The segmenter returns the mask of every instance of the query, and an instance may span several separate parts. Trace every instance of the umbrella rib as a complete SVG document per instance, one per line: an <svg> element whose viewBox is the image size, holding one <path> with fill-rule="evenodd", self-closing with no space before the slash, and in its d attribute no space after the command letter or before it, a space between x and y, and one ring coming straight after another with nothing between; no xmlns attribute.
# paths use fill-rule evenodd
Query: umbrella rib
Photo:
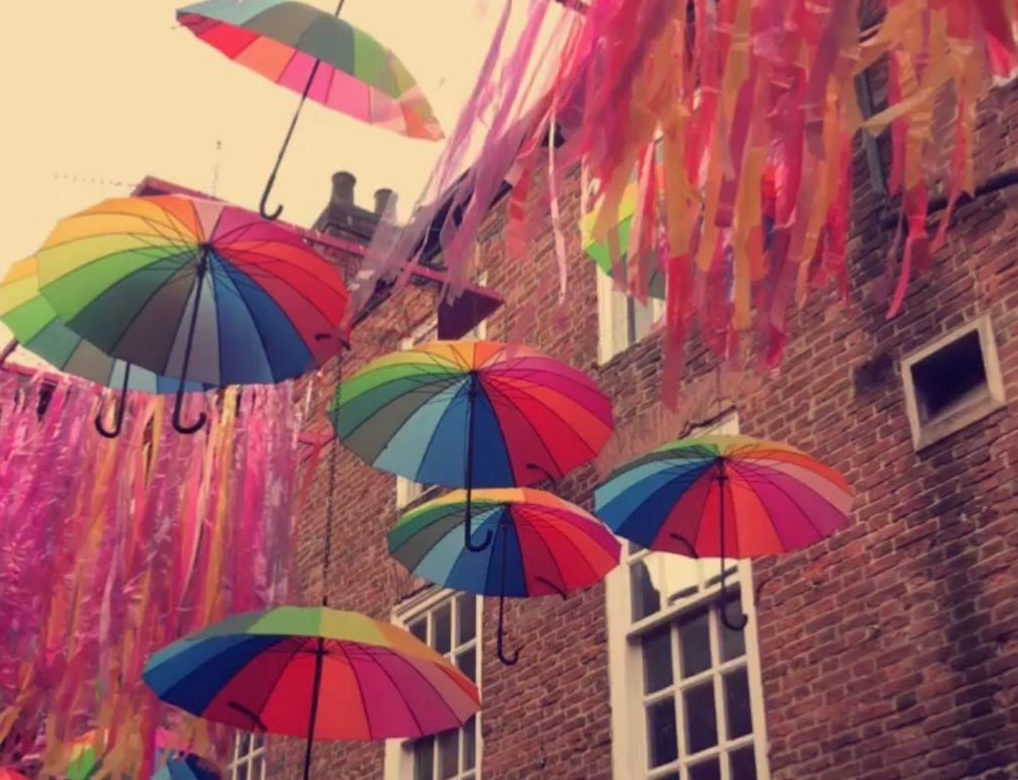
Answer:
<svg viewBox="0 0 1018 780"><path fill-rule="evenodd" d="M559 564L557 557L548 542L535 528L536 524L532 521L528 523L534 530L534 534L546 550L561 584L561 592L565 594L569 592L568 584ZM514 519L513 524L517 539L517 544L519 548L521 565L524 575L524 583L526 588L526 577L528 568L526 564L526 558L523 553L522 537ZM579 556L580 550L570 542L570 545ZM535 576L535 580L544 578L539 574ZM566 539L567 542L571 541Z"/></svg>
<svg viewBox="0 0 1018 780"><path fill-rule="evenodd" d="M411 418L427 405L434 402L435 397L451 387L457 382L463 380L462 376L452 375L447 375L440 380L433 382L423 382L416 388L410 392L416 392L423 389L428 389L442 382L448 382L445 386L439 388L426 400L415 409L390 435L390 440L398 434ZM409 393L402 393L398 398L379 407L348 431L345 437L348 439L367 423L388 409L394 401ZM372 389L372 393L380 388L397 381L405 381L400 379L396 379Z"/></svg>
<svg viewBox="0 0 1018 780"><path fill-rule="evenodd" d="M755 475L784 496L798 511L802 517L817 535L817 540L823 540L826 536L813 522L810 516L794 497L783 488L772 481L770 477L758 470ZM839 515L843 514L822 496L804 483L796 481L797 483L815 495L829 507ZM750 481L744 480L748 487L756 494L758 499L762 500ZM743 465L744 461L740 461L739 466Z"/></svg>
<svg viewBox="0 0 1018 780"><path fill-rule="evenodd" d="M389 673L380 662L374 653L365 653L375 666L389 681L404 703L408 712L413 720L418 732L423 736L424 729L396 681ZM390 653L388 657L397 658L406 662L408 666L412 666L405 658L395 653Z"/></svg>
<svg viewBox="0 0 1018 780"><path fill-rule="evenodd" d="M345 661L349 667L351 675L354 681L360 701L365 723L366 724L369 738L373 736L373 728L365 694L360 681L359 674L347 650L346 642L341 640L334 640L336 649L342 654Z"/></svg>
<svg viewBox="0 0 1018 780"><path fill-rule="evenodd" d="M445 696L441 692L420 670L403 655L394 653L393 656L401 660L432 690L436 697L457 722L463 724L456 712L446 700ZM407 705L407 708L421 732L421 736L427 736L409 705L406 699L400 690L400 696ZM388 673L379 663L379 667L395 686L395 682ZM431 661L421 659L423 663L429 663L440 669L443 668ZM399 692L399 686L395 687Z"/></svg>
<svg viewBox="0 0 1018 780"><path fill-rule="evenodd" d="M288 668L301 649L304 637L287 637L289 638L296 639L295 648L292 652L284 651L289 653L290 658L284 666L271 685L268 689L263 699L257 708L251 708L251 711L257 715L260 723L265 706L272 697L278 687L280 682ZM268 652L280 652L278 644L267 651ZM283 645L284 640L279 643Z"/></svg>
<svg viewBox="0 0 1018 780"><path fill-rule="evenodd" d="M554 454L528 415L509 397L508 393L493 383L487 383L486 388L486 393L496 394L505 400L506 404L516 411L533 434L535 438L561 475L563 470ZM573 429L560 417L552 411L553 416L563 422L567 429ZM510 468L512 468L512 462L510 458ZM585 442L582 443L589 450ZM551 410L545 405L545 409Z"/></svg>
<svg viewBox="0 0 1018 780"><path fill-rule="evenodd" d="M547 526L550 532L574 550L576 554L574 559L583 563L591 576L596 582L598 574L591 564L589 558L572 538L558 526L569 521L557 518L538 516L537 523L532 524L536 526L540 524ZM559 574L563 587L563 592L569 592L568 583L564 574L559 566L557 557L552 554L552 559ZM546 547L551 553L551 545L541 538Z"/></svg>

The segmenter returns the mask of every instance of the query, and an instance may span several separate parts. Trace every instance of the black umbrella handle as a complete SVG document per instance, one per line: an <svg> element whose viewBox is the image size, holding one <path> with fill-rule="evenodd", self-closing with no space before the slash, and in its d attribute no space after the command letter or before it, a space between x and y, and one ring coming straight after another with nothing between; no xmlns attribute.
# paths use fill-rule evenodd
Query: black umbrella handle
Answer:
<svg viewBox="0 0 1018 780"><path fill-rule="evenodd" d="M504 648L504 609L506 585L507 551L509 541L508 534L503 526L502 531L501 569L497 637L497 655L500 661L505 666L510 667L518 664L520 652L518 647L511 657L506 655ZM505 523L504 518L501 523Z"/></svg>
<svg viewBox="0 0 1018 780"><path fill-rule="evenodd" d="M131 367L131 363L125 363L124 377L113 429L107 430L104 424L104 414L101 408L95 419L95 426L98 433L105 438L112 439L118 437L121 432L127 403L127 396Z"/></svg>
<svg viewBox="0 0 1018 780"><path fill-rule="evenodd" d="M202 254L196 276L196 288L194 305L190 321L181 374L175 400L172 422L173 428L178 432L185 435L190 435L195 433L205 425L207 418L206 412L201 413L195 423L188 425L182 423L182 411L183 399L197 322L205 276L208 266L207 247L202 246Z"/></svg>
<svg viewBox="0 0 1018 780"><path fill-rule="evenodd" d="M719 484L720 554L721 577L720 582L720 609L722 622L730 631L742 631L748 623L748 617L740 611L739 618L731 619L728 614L728 605L726 597L726 578L727 574L725 558L725 494L728 477L725 473L724 463L722 459L719 466L718 480Z"/></svg>
<svg viewBox="0 0 1018 780"><path fill-rule="evenodd" d="M473 453L474 435L474 407L477 393L475 376L471 373L468 395L468 405L467 412L468 418L465 475L466 498L464 520L464 547L471 552L481 552L489 547L493 537L490 529L486 529L484 538L479 544L475 545L472 540L472 530L471 526L472 512Z"/></svg>

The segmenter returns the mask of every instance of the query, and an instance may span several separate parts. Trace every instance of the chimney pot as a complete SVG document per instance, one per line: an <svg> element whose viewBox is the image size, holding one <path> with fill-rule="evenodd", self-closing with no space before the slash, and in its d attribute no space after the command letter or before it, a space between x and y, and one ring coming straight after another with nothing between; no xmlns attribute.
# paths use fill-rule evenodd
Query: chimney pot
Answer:
<svg viewBox="0 0 1018 780"><path fill-rule="evenodd" d="M397 199L397 195L390 188L380 188L374 192L375 206L375 212L378 216L382 216L389 205L395 208Z"/></svg>
<svg viewBox="0 0 1018 780"><path fill-rule="evenodd" d="M343 206L352 206L354 203L354 190L356 182L356 177L348 172L342 171L334 174L332 178L333 187L332 196L332 201L334 205Z"/></svg>

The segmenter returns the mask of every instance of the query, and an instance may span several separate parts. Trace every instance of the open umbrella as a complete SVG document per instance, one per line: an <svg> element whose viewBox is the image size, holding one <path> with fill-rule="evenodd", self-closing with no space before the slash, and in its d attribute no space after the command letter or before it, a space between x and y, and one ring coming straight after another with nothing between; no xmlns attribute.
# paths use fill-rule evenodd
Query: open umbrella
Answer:
<svg viewBox="0 0 1018 780"><path fill-rule="evenodd" d="M460 489L407 511L388 535L389 551L414 574L434 584L478 595L499 596L498 657L507 666L518 661L518 650L510 659L503 651L505 597L525 598L557 594L563 597L601 581L619 562L620 544L601 522L579 507L544 491L524 488L475 490L470 510L478 527L493 535L493 543L481 555L466 551L460 527L466 522L468 509L466 494Z"/></svg>
<svg viewBox="0 0 1018 780"><path fill-rule="evenodd" d="M159 698L190 713L242 729L306 738L304 777L308 779L313 740L370 740L419 737L462 726L479 708L479 695L473 683L443 657L403 629L353 613L321 608L282 607L265 612L240 614L169 646L148 659L142 678Z"/></svg>
<svg viewBox="0 0 1018 780"><path fill-rule="evenodd" d="M194 433L204 424L205 414L194 424L185 426L179 418L186 379L214 386L275 383L317 368L340 350L339 330L348 296L339 274L295 235L244 210L214 201L172 195L111 199L61 221L36 254L40 291L65 325L106 353L164 376L180 378L172 424L181 433Z"/></svg>
<svg viewBox="0 0 1018 780"><path fill-rule="evenodd" d="M829 537L846 522L853 501L845 478L792 446L742 436L716 435L676 440L618 469L595 490L596 513L616 534L649 549L694 557L721 557L721 589L725 589L725 559L742 559L797 550ZM729 628L737 630L745 626L745 615L739 625L730 621L724 609L721 614Z"/></svg>
<svg viewBox="0 0 1018 780"><path fill-rule="evenodd" d="M338 18L345 0L340 0L333 15L294 0L249 0L238 2L211 0L177 10L177 20L201 39L235 61L302 95L261 199L261 215L268 219L277 219L283 211L281 205L270 215L265 206L305 101L309 99L369 124L381 126L411 137L433 140L442 139L442 131L427 100L401 60L370 36Z"/></svg>
<svg viewBox="0 0 1018 780"><path fill-rule="evenodd" d="M594 458L612 434L612 403L585 374L527 347L484 341L437 341L377 358L340 386L329 412L339 439L369 465L419 482L466 488L466 514L463 525L465 547L473 552L485 549L493 537L489 528L480 544L473 541L470 521L472 488L525 486L549 479L556 480Z"/></svg>
<svg viewBox="0 0 1018 780"><path fill-rule="evenodd" d="M33 256L13 263L0 281L0 320L8 327L19 344L58 369L100 385L121 388L121 397L113 430L106 430L101 412L96 416L95 425L101 435L111 438L117 436L121 429L128 391L161 394L173 393L179 388L179 380L168 378L109 356L63 324L38 288L37 259ZM186 382L185 392L202 392L209 388L200 383Z"/></svg>
<svg viewBox="0 0 1018 780"><path fill-rule="evenodd" d="M0 780L30 780L27 776L9 768L0 768Z"/></svg>

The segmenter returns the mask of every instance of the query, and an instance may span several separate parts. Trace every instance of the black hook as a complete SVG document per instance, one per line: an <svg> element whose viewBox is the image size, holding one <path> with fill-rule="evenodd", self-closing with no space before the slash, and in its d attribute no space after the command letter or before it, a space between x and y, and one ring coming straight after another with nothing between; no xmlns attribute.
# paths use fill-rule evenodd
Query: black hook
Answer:
<svg viewBox="0 0 1018 780"><path fill-rule="evenodd" d="M101 408L95 419L95 426L98 433L105 438L112 439L118 437L121 431L127 402L127 396L131 366L131 363L125 363L123 384L119 399L118 406L113 429L108 431L104 426L104 414Z"/></svg>
<svg viewBox="0 0 1018 780"><path fill-rule="evenodd" d="M510 667L516 665L519 659L519 649L517 649L511 657L506 656L504 649L504 611L506 584L507 554L509 543L508 534L504 528L506 521L504 515L499 525L502 530L501 566L497 639L497 655L502 665Z"/></svg>
<svg viewBox="0 0 1018 780"><path fill-rule="evenodd" d="M283 205L278 205L274 211L270 213L267 210L267 204L270 193L273 187L281 158L280 158L270 175L265 186L259 205L259 212L262 218L271 221L277 221L283 212Z"/></svg>
<svg viewBox="0 0 1018 780"><path fill-rule="evenodd" d="M466 493L466 499L464 523L464 545L467 550L473 552L480 552L486 550L491 544L493 537L492 531L486 528L484 539L476 546L472 540L473 532L471 526L471 490L468 486Z"/></svg>
<svg viewBox="0 0 1018 780"><path fill-rule="evenodd" d="M197 421L190 425L184 425L181 420L181 416L184 392L198 316L205 275L208 267L208 246L201 246L202 253L196 275L196 288L195 297L185 349L181 374L175 400L172 422L173 428L181 434L190 435L195 433L205 425L207 418L206 412L201 413Z"/></svg>
<svg viewBox="0 0 1018 780"><path fill-rule="evenodd" d="M720 613L722 622L730 631L742 631L748 623L748 616L741 612L741 592L739 601L740 607L740 616L733 623L728 614L728 602L726 598L726 585L727 569L725 563L725 517L724 513L725 507L725 485L727 478L724 468L724 460L720 460L718 478L719 483L720 553L721 578L720 583Z"/></svg>
<svg viewBox="0 0 1018 780"><path fill-rule="evenodd" d="M519 648L516 649L511 657L507 657L504 650L504 605L505 597L504 594L499 597L499 610L497 634L497 655L501 663L505 666L511 667L517 664L519 660Z"/></svg>

